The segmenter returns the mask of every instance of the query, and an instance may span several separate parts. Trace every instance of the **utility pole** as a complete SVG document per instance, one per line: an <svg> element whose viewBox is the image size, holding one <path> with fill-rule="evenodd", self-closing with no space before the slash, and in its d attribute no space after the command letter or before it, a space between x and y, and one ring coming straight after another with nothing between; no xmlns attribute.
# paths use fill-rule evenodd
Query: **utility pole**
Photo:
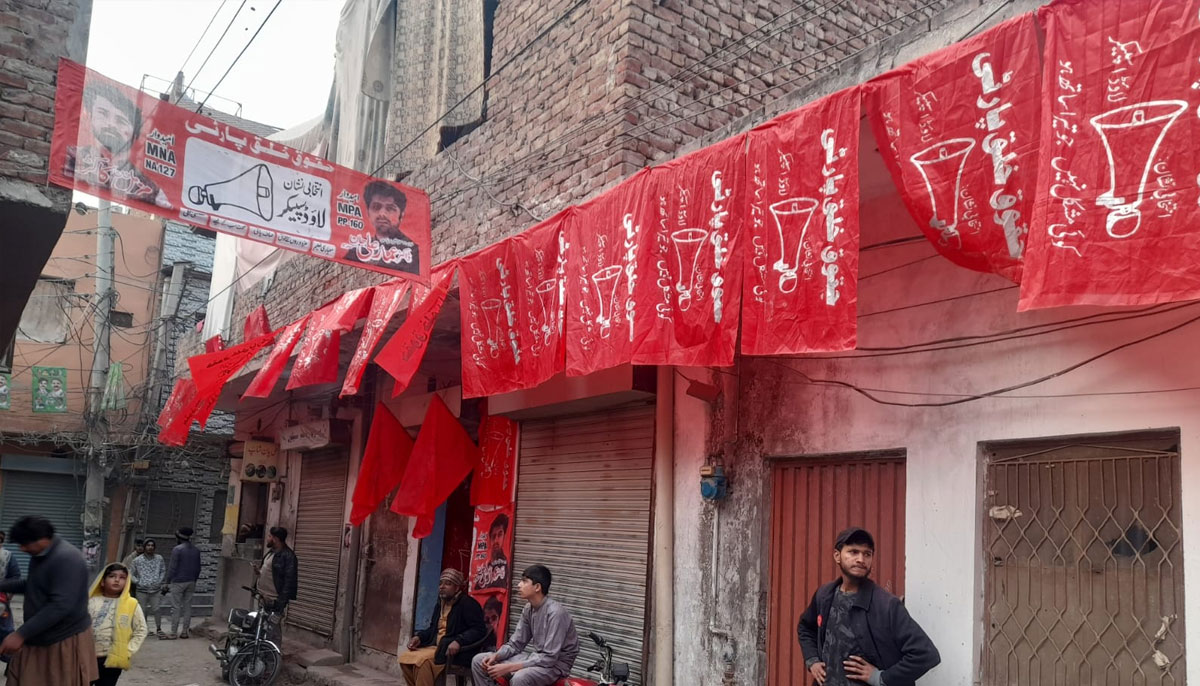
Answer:
<svg viewBox="0 0 1200 686"><path fill-rule="evenodd" d="M108 200L100 199L97 218L97 272L95 277L94 352L85 418L88 434L88 445L83 522L84 534L83 552L91 573L98 573L102 557L101 547L104 507L104 474L107 464L108 423L102 404L107 375L111 361L110 344L111 311L114 297L113 278L115 245L111 214L111 204Z"/></svg>

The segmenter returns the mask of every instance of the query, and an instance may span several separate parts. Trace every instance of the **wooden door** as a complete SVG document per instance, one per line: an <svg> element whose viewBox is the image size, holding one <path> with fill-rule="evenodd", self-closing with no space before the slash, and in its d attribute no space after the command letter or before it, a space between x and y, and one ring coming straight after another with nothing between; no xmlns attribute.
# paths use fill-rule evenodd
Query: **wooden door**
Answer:
<svg viewBox="0 0 1200 686"><path fill-rule="evenodd" d="M366 560L365 599L361 632L361 644L366 647L393 655L398 653L404 597L404 572L407 560L409 519L392 513L389 508L390 498L382 503L368 521L370 529Z"/></svg>

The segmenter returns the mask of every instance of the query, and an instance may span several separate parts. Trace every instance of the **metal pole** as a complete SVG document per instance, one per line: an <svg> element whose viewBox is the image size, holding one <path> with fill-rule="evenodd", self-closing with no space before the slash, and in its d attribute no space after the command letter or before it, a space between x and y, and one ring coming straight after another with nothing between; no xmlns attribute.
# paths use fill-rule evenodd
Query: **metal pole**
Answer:
<svg viewBox="0 0 1200 686"><path fill-rule="evenodd" d="M97 219L97 271L95 279L94 349L90 383L88 389L88 407L85 416L89 439L83 520L84 534L83 552L90 571L94 574L98 572L102 557L101 551L104 493L104 471L107 465L106 452L108 433L107 419L102 408L103 396L111 360L110 343L111 310L113 304L114 234L111 217L111 202L100 199Z"/></svg>

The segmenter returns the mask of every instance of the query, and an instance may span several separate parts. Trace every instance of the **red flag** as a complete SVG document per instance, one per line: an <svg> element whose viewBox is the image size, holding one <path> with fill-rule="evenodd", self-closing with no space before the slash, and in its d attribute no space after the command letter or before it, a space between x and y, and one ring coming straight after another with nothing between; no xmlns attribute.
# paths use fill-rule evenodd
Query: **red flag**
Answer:
<svg viewBox="0 0 1200 686"><path fill-rule="evenodd" d="M528 352L523 340L522 321L517 294L520 285L512 240L504 240L460 260L459 273L463 396L470 398L516 390L524 386L523 364Z"/></svg>
<svg viewBox="0 0 1200 686"><path fill-rule="evenodd" d="M1119 2L1056 2L1039 10L1046 34L1038 185L1019 310L1070 305L1132 306L1200 298L1200 206L1197 202L1200 168L1195 142L1200 139L1200 52L1200 0L1144 0Z"/></svg>
<svg viewBox="0 0 1200 686"><path fill-rule="evenodd" d="M226 343L220 334L218 334L205 341L205 353L214 353L224 351L226 348Z"/></svg>
<svg viewBox="0 0 1200 686"><path fill-rule="evenodd" d="M352 499L352 509L349 522L355 526L361 525L400 483L415 443L402 425L383 403L377 403Z"/></svg>
<svg viewBox="0 0 1200 686"><path fill-rule="evenodd" d="M334 301L321 308L314 313L292 369L286 388L288 390L310 385L336 382L339 371L340 334L352 330L356 322L362 315L363 309L369 305L374 288L364 288L347 292Z"/></svg>
<svg viewBox="0 0 1200 686"><path fill-rule="evenodd" d="M523 388L536 387L565 369L564 329L566 308L566 224L575 209L569 208L514 237L511 242L516 261L521 287L517 289L520 313L525 324L525 356L522 366Z"/></svg>
<svg viewBox="0 0 1200 686"><path fill-rule="evenodd" d="M632 360L633 364L697 366L731 366L734 361L741 305L741 240L745 194L743 181L746 157L746 136L739 135L651 169L649 188L653 219L641 228L644 232L638 252L638 270L642 280L635 286L636 311L643 314L635 331Z"/></svg>
<svg viewBox="0 0 1200 686"><path fill-rule="evenodd" d="M259 336L269 333L271 330L265 305L261 305L248 315L244 325L244 335L243 340L251 340Z"/></svg>
<svg viewBox="0 0 1200 686"><path fill-rule="evenodd" d="M312 317L311 313L286 326L278 336L275 344L263 365L245 392L242 397L266 398L270 395L302 333Z"/></svg>
<svg viewBox="0 0 1200 686"><path fill-rule="evenodd" d="M746 221L742 310L742 352L752 356L853 349L856 342L856 316L859 233L859 184L858 165L860 89L851 87L766 122L749 133Z"/></svg>
<svg viewBox="0 0 1200 686"><path fill-rule="evenodd" d="M400 488L391 505L391 510L397 514L419 517L412 536L419 539L429 534L435 511L479 463L479 450L439 396L434 394L402 479Z"/></svg>
<svg viewBox="0 0 1200 686"><path fill-rule="evenodd" d="M191 378L180 378L176 382L172 392L158 420L158 424L161 430L158 437L160 443L171 446L182 446L186 444L193 420L199 421L202 429L206 427L207 422L216 405L219 395L219 388L214 392L202 396Z"/></svg>
<svg viewBox="0 0 1200 686"><path fill-rule="evenodd" d="M158 427L165 430L175 418L179 417L185 409L192 404L197 393L196 385L190 377L180 377L175 382L171 392L157 420Z"/></svg>
<svg viewBox="0 0 1200 686"><path fill-rule="evenodd" d="M267 334L222 351L194 356L188 359L188 365L199 394L203 396L218 394L225 383L263 349L272 345L275 339L274 334Z"/></svg>
<svg viewBox="0 0 1200 686"><path fill-rule="evenodd" d="M653 307L635 297L640 284L657 276L642 272L639 254L650 244L645 235L653 231L658 221L657 201L650 189L650 170L643 169L616 187L579 206L568 222L568 254L566 294L573 314L567 319L566 364L568 375L579 376L630 362L639 330L645 331L649 318L656 316Z"/></svg>
<svg viewBox="0 0 1200 686"><path fill-rule="evenodd" d="M428 289L421 287L414 288L410 301L408 317L376 357L376 363L390 374L395 380L393 398L405 390L418 368L429 343L429 338L443 303L448 293L457 263L452 262L440 266L434 270L432 287Z"/></svg>
<svg viewBox="0 0 1200 686"><path fill-rule="evenodd" d="M1034 200L1039 122L1039 86L1040 56L1032 13L1009 20L975 37L925 56L874 79L868 86L870 105L867 110L882 156L912 217L940 253L961 266L978 271L998 273L1015 282L1021 281L1021 262Z"/></svg>
<svg viewBox="0 0 1200 686"><path fill-rule="evenodd" d="M487 416L480 426L480 462L475 471L471 486L470 503L474 506L488 505L507 506L514 502L515 490L516 463L518 452L518 423L505 417Z"/></svg>
<svg viewBox="0 0 1200 686"><path fill-rule="evenodd" d="M356 394L367 363L378 341L399 308L404 296L408 292L410 284L406 281L395 280L376 287L366 322L354 354L350 361L345 379L339 397Z"/></svg>

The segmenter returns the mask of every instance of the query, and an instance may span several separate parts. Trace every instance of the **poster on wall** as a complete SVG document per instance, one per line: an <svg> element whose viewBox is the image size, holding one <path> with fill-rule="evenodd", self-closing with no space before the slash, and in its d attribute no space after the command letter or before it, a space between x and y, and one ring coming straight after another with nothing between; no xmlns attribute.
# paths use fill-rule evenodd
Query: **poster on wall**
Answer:
<svg viewBox="0 0 1200 686"><path fill-rule="evenodd" d="M109 79L66 59L60 61L50 164L50 181L163 217L304 254L426 283L430 272L430 204L427 194L415 188L369 176L218 122Z"/></svg>
<svg viewBox="0 0 1200 686"><path fill-rule="evenodd" d="M11 399L10 386L11 376L8 374L0 374L0 410L9 410L11 407Z"/></svg>
<svg viewBox="0 0 1200 686"><path fill-rule="evenodd" d="M67 380L67 369L60 367L45 367L33 366L32 371L32 389L33 413L67 413L67 400L66 396Z"/></svg>
<svg viewBox="0 0 1200 686"><path fill-rule="evenodd" d="M491 508L490 509L476 508L470 570L470 594L483 607L485 620L495 633L498 645L502 644L505 633L505 619L508 613L510 580L510 560L512 548L512 525L513 507Z"/></svg>

